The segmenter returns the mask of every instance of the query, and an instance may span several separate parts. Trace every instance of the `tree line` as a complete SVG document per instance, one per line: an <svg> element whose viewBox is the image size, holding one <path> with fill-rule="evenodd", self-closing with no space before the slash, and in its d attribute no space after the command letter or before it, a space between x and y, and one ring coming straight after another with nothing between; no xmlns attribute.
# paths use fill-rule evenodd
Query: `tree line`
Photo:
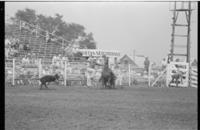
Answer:
<svg viewBox="0 0 200 130"><path fill-rule="evenodd" d="M85 27L82 25L75 23L68 23L63 20L63 16L57 13L56 12L55 16L46 16L42 14L36 14L36 11L32 9L27 8L23 10L18 10L13 17L10 18L12 21L21 20L39 27L59 37L61 37L72 43L77 39L81 39L80 38L82 39L78 41L80 46L80 49L86 48L89 49L96 49L96 42L95 42L93 37L93 33L86 33L85 31ZM14 31L9 28L9 24L6 24L5 28L7 34L12 33L10 32ZM69 43L64 43L67 44Z"/></svg>

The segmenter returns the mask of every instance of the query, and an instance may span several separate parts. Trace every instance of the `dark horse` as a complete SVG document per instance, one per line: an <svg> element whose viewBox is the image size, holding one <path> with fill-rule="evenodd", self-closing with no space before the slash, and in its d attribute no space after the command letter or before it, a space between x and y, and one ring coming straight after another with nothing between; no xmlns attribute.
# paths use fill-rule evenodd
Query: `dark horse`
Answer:
<svg viewBox="0 0 200 130"><path fill-rule="evenodd" d="M101 74L101 76L99 80L101 83L102 81L102 85L106 87L104 88L114 88L115 87L115 83L116 77L114 73L112 71L108 66L109 65L105 65Z"/></svg>
<svg viewBox="0 0 200 130"><path fill-rule="evenodd" d="M40 88L41 90L43 85L47 88L48 88L46 84L47 83L58 81L59 77L59 75L57 74L53 75L46 75L41 78L40 77L41 86L40 84Z"/></svg>

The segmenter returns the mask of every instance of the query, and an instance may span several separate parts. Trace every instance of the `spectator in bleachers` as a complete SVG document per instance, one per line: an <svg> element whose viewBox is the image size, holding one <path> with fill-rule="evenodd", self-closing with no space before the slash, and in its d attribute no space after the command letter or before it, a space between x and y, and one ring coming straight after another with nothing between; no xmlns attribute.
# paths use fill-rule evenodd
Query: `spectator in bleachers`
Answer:
<svg viewBox="0 0 200 130"><path fill-rule="evenodd" d="M24 45L22 44L23 43L19 44L19 50L23 50L24 49Z"/></svg>
<svg viewBox="0 0 200 130"><path fill-rule="evenodd" d="M52 64L54 65L57 58L57 56L55 54L52 59Z"/></svg>
<svg viewBox="0 0 200 130"><path fill-rule="evenodd" d="M11 48L10 47L6 48L8 49L8 57L12 56L11 55Z"/></svg>
<svg viewBox="0 0 200 130"><path fill-rule="evenodd" d="M6 40L5 38L5 47L9 47L11 45L11 41L7 38Z"/></svg>
<svg viewBox="0 0 200 130"><path fill-rule="evenodd" d="M61 54L58 55L57 66L61 66L62 62L62 58Z"/></svg>
<svg viewBox="0 0 200 130"><path fill-rule="evenodd" d="M17 49L19 48L19 39L15 38L13 38L12 41L12 48Z"/></svg>
<svg viewBox="0 0 200 130"><path fill-rule="evenodd" d="M24 50L27 54L30 50L29 43L27 41L24 46Z"/></svg>
<svg viewBox="0 0 200 130"><path fill-rule="evenodd" d="M54 57L53 55L52 63L53 61L53 65L59 66L59 59L60 59L59 55L55 55Z"/></svg>
<svg viewBox="0 0 200 130"><path fill-rule="evenodd" d="M14 42L13 38L10 38L10 47L13 48L14 48Z"/></svg>
<svg viewBox="0 0 200 130"><path fill-rule="evenodd" d="M37 63L36 59L37 61L36 54L34 52L31 56L31 60L33 64L36 64Z"/></svg>
<svg viewBox="0 0 200 130"><path fill-rule="evenodd" d="M65 55L62 55L62 60L61 58L62 62L62 63L63 68L65 64L65 60L67 64L68 60L68 56L67 58Z"/></svg>
<svg viewBox="0 0 200 130"><path fill-rule="evenodd" d="M8 56L14 57L18 56L19 52L18 49L19 51L19 47L20 43L19 45L19 39L17 38L13 38L9 36L9 37L5 39L5 48L7 48L6 51L6 57L10 57Z"/></svg>
<svg viewBox="0 0 200 130"><path fill-rule="evenodd" d="M18 49L13 49L14 57L17 57L19 53Z"/></svg>
<svg viewBox="0 0 200 130"><path fill-rule="evenodd" d="M30 60L30 64L34 64L34 60L33 62L34 58L33 57L34 53L30 54L29 52L28 55L28 56Z"/></svg>
<svg viewBox="0 0 200 130"><path fill-rule="evenodd" d="M22 58L22 64L29 64L30 61L27 55L24 55L26 56Z"/></svg>
<svg viewBox="0 0 200 130"><path fill-rule="evenodd" d="M13 48L10 47L9 50L9 55L13 57L15 53Z"/></svg>
<svg viewBox="0 0 200 130"><path fill-rule="evenodd" d="M51 73L49 66L46 66L43 70L42 74L45 75L50 75Z"/></svg>

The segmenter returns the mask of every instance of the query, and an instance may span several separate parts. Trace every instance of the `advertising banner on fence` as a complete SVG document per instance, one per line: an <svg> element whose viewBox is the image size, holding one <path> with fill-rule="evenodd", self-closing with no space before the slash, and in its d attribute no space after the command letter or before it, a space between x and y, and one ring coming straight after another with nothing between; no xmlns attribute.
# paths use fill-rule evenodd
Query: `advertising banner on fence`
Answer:
<svg viewBox="0 0 200 130"><path fill-rule="evenodd" d="M80 52L84 55L82 56L92 56L90 55L98 57L104 55L108 56L109 57L119 57L120 56L120 52L118 51L105 50L91 49L77 49L76 51Z"/></svg>

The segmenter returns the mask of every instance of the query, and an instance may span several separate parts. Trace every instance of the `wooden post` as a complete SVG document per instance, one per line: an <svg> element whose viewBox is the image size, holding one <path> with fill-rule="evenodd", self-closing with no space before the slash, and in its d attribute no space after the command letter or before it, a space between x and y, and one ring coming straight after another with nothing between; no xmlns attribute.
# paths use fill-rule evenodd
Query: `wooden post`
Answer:
<svg viewBox="0 0 200 130"><path fill-rule="evenodd" d="M188 5L188 9L189 9L187 17L188 26L187 35L188 35L187 40L187 57L186 61L188 62L189 66L189 72L192 71L190 70L191 68L190 64L191 66L190 55L190 50L191 46L190 39L190 33L191 29L190 31L191 21L191 2L189 2ZM189 75L188 80L189 78L188 82L188 86L190 86L190 81L189 83L190 79L190 72Z"/></svg>
<svg viewBox="0 0 200 130"><path fill-rule="evenodd" d="M67 64L65 59L64 66L64 86L66 86L66 72Z"/></svg>
<svg viewBox="0 0 200 130"><path fill-rule="evenodd" d="M187 60L186 60L190 65L190 47L191 49L190 43L191 45L190 40L190 34L191 28L190 30L191 22L191 2L188 3L188 8L189 10L187 16L186 14L188 26L187 33Z"/></svg>
<svg viewBox="0 0 200 130"><path fill-rule="evenodd" d="M150 78L151 74L151 63L150 63L148 71L148 85L150 88L151 80Z"/></svg>
<svg viewBox="0 0 200 130"><path fill-rule="evenodd" d="M39 78L41 78L41 73L42 67L41 60L40 58L38 63L39 65Z"/></svg>
<svg viewBox="0 0 200 130"><path fill-rule="evenodd" d="M130 73L131 73L130 70L130 63L128 66L128 75L129 87L131 84Z"/></svg>
<svg viewBox="0 0 200 130"><path fill-rule="evenodd" d="M21 31L21 25L22 27L21 19L20 21L20 33Z"/></svg>
<svg viewBox="0 0 200 130"><path fill-rule="evenodd" d="M12 85L15 85L15 59L13 57L13 71L12 69L13 72Z"/></svg>
<svg viewBox="0 0 200 130"><path fill-rule="evenodd" d="M175 38L174 40L175 30L175 26L177 18L176 11L175 12L176 8L176 2L174 2L174 6L173 19L172 17L173 21L172 32L171 36L172 34L171 43L171 48L170 52L171 56L170 54L171 58L170 56L171 59L169 60L173 61L174 55L174 42Z"/></svg>

